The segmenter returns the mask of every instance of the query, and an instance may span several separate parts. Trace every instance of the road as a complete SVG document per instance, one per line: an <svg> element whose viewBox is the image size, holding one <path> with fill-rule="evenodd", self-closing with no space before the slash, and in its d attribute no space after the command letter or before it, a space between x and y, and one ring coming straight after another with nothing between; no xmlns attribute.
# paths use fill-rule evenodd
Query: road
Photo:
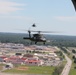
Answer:
<svg viewBox="0 0 76 75"><path fill-rule="evenodd" d="M68 56L64 53L63 53L67 61L67 62L61 74L62 75L69 75L70 69L71 69L72 61L69 57L66 57Z"/></svg>
<svg viewBox="0 0 76 75"><path fill-rule="evenodd" d="M63 53L67 62L61 74L62 75L69 75L70 69L71 69L72 61L63 51ZM56 48L57 50L61 50L57 47ZM68 50L67 50L68 52L70 51Z"/></svg>

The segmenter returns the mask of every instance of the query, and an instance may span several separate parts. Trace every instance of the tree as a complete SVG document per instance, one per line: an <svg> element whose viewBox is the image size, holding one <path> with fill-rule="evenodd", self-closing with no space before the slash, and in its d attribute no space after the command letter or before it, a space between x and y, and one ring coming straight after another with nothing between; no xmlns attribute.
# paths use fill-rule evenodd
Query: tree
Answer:
<svg viewBox="0 0 76 75"><path fill-rule="evenodd" d="M76 53L76 52L73 48L72 53Z"/></svg>
<svg viewBox="0 0 76 75"><path fill-rule="evenodd" d="M74 63L76 63L76 57L74 60Z"/></svg>
<svg viewBox="0 0 76 75"><path fill-rule="evenodd" d="M72 58L75 59L75 58L74 54Z"/></svg>

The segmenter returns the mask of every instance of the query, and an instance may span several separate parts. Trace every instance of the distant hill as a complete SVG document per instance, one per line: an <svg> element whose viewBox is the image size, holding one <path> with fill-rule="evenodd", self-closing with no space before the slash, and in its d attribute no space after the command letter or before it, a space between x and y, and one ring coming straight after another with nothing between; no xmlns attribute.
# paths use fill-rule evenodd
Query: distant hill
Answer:
<svg viewBox="0 0 76 75"><path fill-rule="evenodd" d="M51 41L50 43L46 43L46 45L50 45L63 46L67 46L65 47L70 46L74 46L75 48L76 44L76 36L72 36L58 35L44 35L48 40L52 40ZM5 43L21 43L25 45L29 45L30 43L30 41L29 40L25 40L22 38L28 36L28 34L18 33L0 33L0 42ZM40 43L39 42L39 44L40 44Z"/></svg>

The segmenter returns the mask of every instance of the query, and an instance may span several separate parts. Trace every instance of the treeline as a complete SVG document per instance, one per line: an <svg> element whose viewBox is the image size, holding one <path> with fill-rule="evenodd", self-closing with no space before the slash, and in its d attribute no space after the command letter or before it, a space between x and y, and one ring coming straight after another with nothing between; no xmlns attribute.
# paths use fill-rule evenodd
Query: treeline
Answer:
<svg viewBox="0 0 76 75"><path fill-rule="evenodd" d="M60 47L60 48L64 53L68 53L68 52L64 47Z"/></svg>
<svg viewBox="0 0 76 75"><path fill-rule="evenodd" d="M59 65L61 66L57 66L54 71L52 75L60 75L64 67L64 65Z"/></svg>
<svg viewBox="0 0 76 75"><path fill-rule="evenodd" d="M72 57L74 65L73 68L76 69L76 56L74 54Z"/></svg>
<svg viewBox="0 0 76 75"><path fill-rule="evenodd" d="M63 47L63 46L68 47L76 47L76 36L68 36L54 35L45 35L43 36L47 38L46 39L50 40L51 42L46 43L45 45L49 45ZM28 37L28 34L16 33L0 33L0 42L5 43L21 43L25 45L30 45L31 41L27 40L24 40L23 37ZM39 43L37 44L41 44L43 43ZM34 43L33 42L33 44L34 44Z"/></svg>
<svg viewBox="0 0 76 75"><path fill-rule="evenodd" d="M53 45L52 46L65 47L76 47L76 36L70 36L58 35L48 35L46 36L48 40L49 38L51 42L47 44Z"/></svg>
<svg viewBox="0 0 76 75"><path fill-rule="evenodd" d="M23 40L23 38L25 35L24 34L14 33L0 33L0 42L3 43L18 43L28 45L29 43L29 41L27 40Z"/></svg>

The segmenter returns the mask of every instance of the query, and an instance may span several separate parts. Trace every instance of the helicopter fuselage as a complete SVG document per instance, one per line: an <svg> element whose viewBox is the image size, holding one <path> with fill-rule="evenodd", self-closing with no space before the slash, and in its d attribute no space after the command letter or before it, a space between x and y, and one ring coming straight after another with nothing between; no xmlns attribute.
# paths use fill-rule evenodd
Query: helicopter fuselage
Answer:
<svg viewBox="0 0 76 75"><path fill-rule="evenodd" d="M41 42L45 43L46 41L46 39L40 34L33 34L33 37L25 37L22 39L27 39L33 41L35 41L35 45L37 42Z"/></svg>

